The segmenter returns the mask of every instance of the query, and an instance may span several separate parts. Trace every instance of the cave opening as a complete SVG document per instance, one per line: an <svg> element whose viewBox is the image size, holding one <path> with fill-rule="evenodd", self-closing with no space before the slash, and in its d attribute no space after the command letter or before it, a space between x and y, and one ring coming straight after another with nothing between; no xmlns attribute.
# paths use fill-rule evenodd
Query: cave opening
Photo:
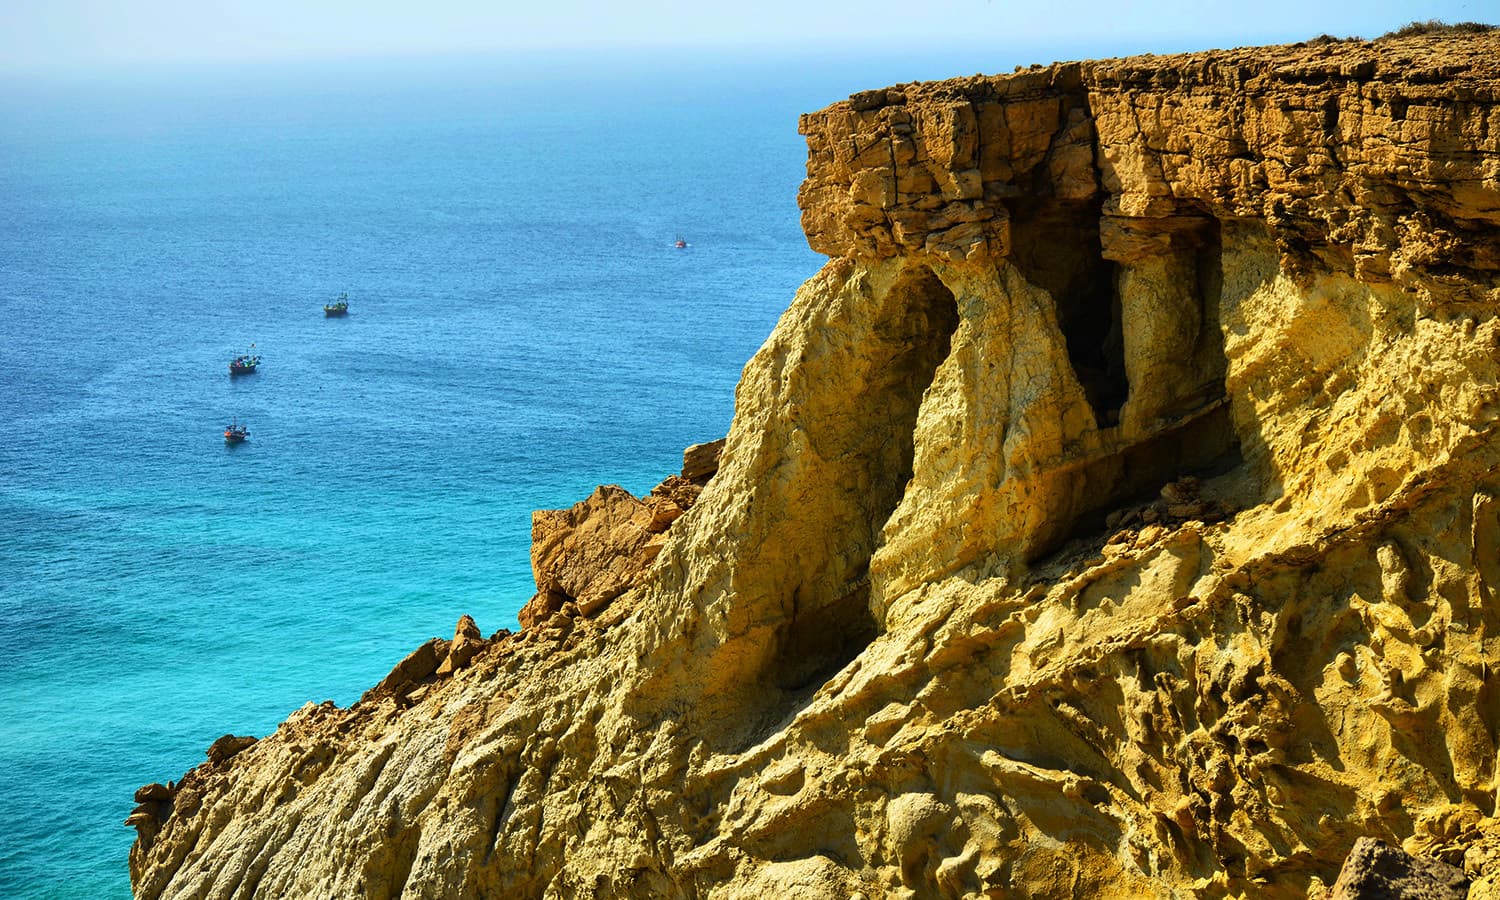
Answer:
<svg viewBox="0 0 1500 900"><path fill-rule="evenodd" d="M912 265L895 279L882 304L885 312L874 325L876 351L864 376L862 389L850 407L856 411L861 433L851 448L867 461L869 489L861 499L856 532L841 536L847 568L842 574L842 588L829 597L799 589L793 600L794 614L779 638L770 678L779 689L797 694L812 691L855 658L880 632L869 606L868 565L883 527L900 503L913 476L916 425L921 402L943 360L947 358L960 320L956 298L928 266Z"/></svg>
<svg viewBox="0 0 1500 900"><path fill-rule="evenodd" d="M1069 527L1038 546L1032 559L1048 554L1066 541L1086 538L1103 530L1110 511L1157 501L1163 488L1189 475L1205 481L1238 469L1244 462L1224 383L1227 367L1220 313L1224 286L1222 226L1212 215L1182 215L1172 222L1152 271L1167 274L1136 283L1127 267L1117 273L1115 295L1116 323L1121 302L1148 306L1158 325L1149 335L1133 335L1132 357L1147 373L1128 417L1137 424L1129 435L1117 431L1098 456L1081 462L1072 475L1086 501L1078 509Z"/></svg>
<svg viewBox="0 0 1500 900"><path fill-rule="evenodd" d="M1102 429L1117 424L1130 390L1126 369L1120 298L1116 286L1116 265L1104 257L1099 232L1104 200L1064 201L1048 198L1011 201L1011 260L1028 282L1046 290L1053 297L1058 325L1065 339L1070 363Z"/></svg>

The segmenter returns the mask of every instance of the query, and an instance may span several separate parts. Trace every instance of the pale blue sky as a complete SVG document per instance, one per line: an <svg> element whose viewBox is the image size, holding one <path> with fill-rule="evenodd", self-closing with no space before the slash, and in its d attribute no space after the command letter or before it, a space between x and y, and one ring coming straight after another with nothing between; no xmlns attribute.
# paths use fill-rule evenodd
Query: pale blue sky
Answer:
<svg viewBox="0 0 1500 900"><path fill-rule="evenodd" d="M1361 0L1253 0L1220 5L1196 0L795 0L647 0L628 4L601 0L407 0L0 0L0 70L216 61L231 62L479 52L520 48L787 45L842 47L878 43L929 54L946 44L1013 46L1034 40L1056 46L1108 45L1115 40L1129 50L1148 48L1159 39L1164 50L1299 40L1325 32L1372 37L1413 19L1500 21L1500 0Z"/></svg>

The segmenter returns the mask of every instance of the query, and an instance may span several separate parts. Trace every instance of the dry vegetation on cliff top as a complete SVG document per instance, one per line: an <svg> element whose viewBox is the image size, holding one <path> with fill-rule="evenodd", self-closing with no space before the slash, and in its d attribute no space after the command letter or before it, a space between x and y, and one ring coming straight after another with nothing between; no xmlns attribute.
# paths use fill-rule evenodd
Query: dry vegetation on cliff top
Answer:
<svg viewBox="0 0 1500 900"><path fill-rule="evenodd" d="M252 746L223 745L179 783L145 790L130 864L137 897L540 897L1319 896L1358 837L1371 836L1466 867L1474 896L1498 896L1495 666L1500 663L1500 34L1426 29L1379 39L1110 60L869 91L801 119L810 157L800 201L810 244L830 257L746 368L717 475L674 507L603 492L571 511L539 518L539 597L523 633L484 639L471 623L422 647L352 709L310 705Z"/></svg>

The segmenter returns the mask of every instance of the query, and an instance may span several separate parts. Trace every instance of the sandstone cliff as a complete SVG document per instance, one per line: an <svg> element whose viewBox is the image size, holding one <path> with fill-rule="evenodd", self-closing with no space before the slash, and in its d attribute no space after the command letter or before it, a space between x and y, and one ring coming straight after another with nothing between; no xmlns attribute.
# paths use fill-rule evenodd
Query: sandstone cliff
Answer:
<svg viewBox="0 0 1500 900"><path fill-rule="evenodd" d="M232 742L177 784L142 789L131 867L137 897L554 897L1305 896L1330 884L1362 835L1469 865L1479 893L1500 880L1496 745L1500 705L1490 668L1500 662L1500 34L1313 44L1071 64L864 93L801 120L810 155L801 201L809 241L829 257L746 368L719 470L695 504L643 553L640 572L592 560L607 584L555 572L523 633L430 642L352 709L308 705L258 743ZM542 531L576 533L586 518L546 518Z"/></svg>

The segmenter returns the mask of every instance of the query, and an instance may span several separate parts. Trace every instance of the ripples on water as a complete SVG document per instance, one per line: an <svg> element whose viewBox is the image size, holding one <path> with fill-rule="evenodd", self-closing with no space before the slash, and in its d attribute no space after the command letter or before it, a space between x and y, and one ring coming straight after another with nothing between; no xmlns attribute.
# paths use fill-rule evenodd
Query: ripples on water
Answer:
<svg viewBox="0 0 1500 900"><path fill-rule="evenodd" d="M818 260L801 239L794 202L803 153L791 95L734 102L668 97L658 77L600 92L580 80L521 92L477 66L413 87L374 73L321 95L298 84L250 88L230 77L198 87L74 85L7 101L0 124L0 583L0 805L11 811L12 831L0 852L0 896L125 898L130 795L141 782L178 778L222 732L265 734L304 701L351 702L410 649L471 613L487 632L509 626L530 592L529 512L581 500L598 482L618 482L639 493L678 467L683 446L723 435L739 370ZM255 341L261 372L231 380L226 361ZM219 433L232 416L250 425L250 442L229 449ZM348 290L350 317L325 320L321 304Z"/></svg>
<svg viewBox="0 0 1500 900"><path fill-rule="evenodd" d="M606 481L642 492L679 467L682 447L724 434L740 369L821 259L805 247L794 202L805 153L795 116L872 85L981 68L949 54L914 69L881 59L644 65L591 58L528 68L526 62L174 72L151 77L0 84L0 641L0 802L11 828L0 848L0 897L127 898L130 794L144 781L178 779L223 732L265 734L306 701L351 702L416 645L471 613L486 632L509 626L532 589L528 557L530 511L572 504ZM230 380L226 362L255 341L261 372ZM220 433L232 416L249 424L250 442L228 449ZM326 320L320 308L344 290L352 303L348 319ZM986 49L989 71L1010 68Z"/></svg>

